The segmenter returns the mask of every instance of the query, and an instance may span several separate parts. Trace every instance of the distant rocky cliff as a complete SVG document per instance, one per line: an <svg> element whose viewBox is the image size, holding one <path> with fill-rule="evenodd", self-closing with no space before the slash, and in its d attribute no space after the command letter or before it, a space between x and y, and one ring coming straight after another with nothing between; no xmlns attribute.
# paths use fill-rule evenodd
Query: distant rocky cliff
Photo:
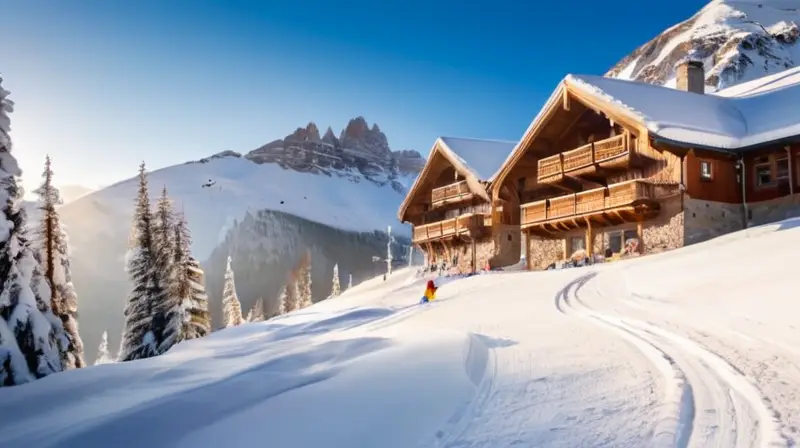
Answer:
<svg viewBox="0 0 800 448"><path fill-rule="evenodd" d="M245 158L259 164L275 163L286 169L344 178L357 183L363 179L382 185L389 184L400 193L404 191L403 185L397 182L398 178L417 174L424 167L425 160L417 150L391 151L387 138L376 123L371 128L363 117L358 117L351 120L337 139L329 126L322 137L318 128L312 121L304 128L298 128L292 133L284 138L273 141L243 155L232 151L225 151L192 163L205 163L215 158L232 156Z"/></svg>

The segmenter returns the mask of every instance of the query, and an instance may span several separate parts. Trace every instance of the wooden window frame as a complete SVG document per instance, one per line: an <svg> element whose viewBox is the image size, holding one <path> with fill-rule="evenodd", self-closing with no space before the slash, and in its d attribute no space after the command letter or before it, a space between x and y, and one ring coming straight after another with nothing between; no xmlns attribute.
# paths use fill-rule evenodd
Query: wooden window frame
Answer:
<svg viewBox="0 0 800 448"><path fill-rule="evenodd" d="M713 163L709 160L700 160L700 179L703 181L713 181L714 177L714 168ZM704 172L704 166L708 166L708 176Z"/></svg>
<svg viewBox="0 0 800 448"><path fill-rule="evenodd" d="M766 189L777 188L783 181L788 182L791 177L791 171L793 168L790 163L790 159L787 154L779 153L774 153L768 155L757 157L753 164L753 182L755 189ZM769 169L770 181L769 183L759 184L758 168L766 167ZM789 166L784 177L778 177L778 168L777 166L779 161L786 161Z"/></svg>

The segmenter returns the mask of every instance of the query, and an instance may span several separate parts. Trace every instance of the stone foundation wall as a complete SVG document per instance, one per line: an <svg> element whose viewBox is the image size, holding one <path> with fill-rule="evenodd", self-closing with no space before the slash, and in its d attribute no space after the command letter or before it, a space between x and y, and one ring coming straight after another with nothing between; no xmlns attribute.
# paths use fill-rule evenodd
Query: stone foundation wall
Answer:
<svg viewBox="0 0 800 448"><path fill-rule="evenodd" d="M522 235L519 226L506 225L502 225L497 228L494 243L495 252L490 262L493 268L508 266L518 263L521 255L521 244Z"/></svg>
<svg viewBox="0 0 800 448"><path fill-rule="evenodd" d="M684 244L688 245L706 241L716 237L742 229L744 221L742 204L732 204L694 199L684 196Z"/></svg>
<svg viewBox="0 0 800 448"><path fill-rule="evenodd" d="M476 270L484 269L490 261L494 255L494 241L490 238L485 238L475 242L475 266Z"/></svg>
<svg viewBox="0 0 800 448"><path fill-rule="evenodd" d="M566 240L562 238L554 239L547 239L532 235L529 237L529 250L530 258L527 262L530 270L539 270L544 269L553 262L563 259Z"/></svg>
<svg viewBox="0 0 800 448"><path fill-rule="evenodd" d="M681 202L680 197L675 197L661 203L661 209L657 218L642 222L642 231L640 237L641 251L645 254L656 253L679 248L684 246L685 242L684 223L684 212L681 206Z"/></svg>
<svg viewBox="0 0 800 448"><path fill-rule="evenodd" d="M782 197L777 199L755 203L749 203L748 206L751 216L750 225L759 225L779 221L786 219L800 216L800 193L795 195Z"/></svg>

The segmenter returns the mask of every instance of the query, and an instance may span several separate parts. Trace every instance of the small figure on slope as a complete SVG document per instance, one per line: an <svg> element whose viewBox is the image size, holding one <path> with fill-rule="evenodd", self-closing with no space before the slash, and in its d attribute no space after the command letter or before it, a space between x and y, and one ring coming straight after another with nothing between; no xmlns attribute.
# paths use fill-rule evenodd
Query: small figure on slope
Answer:
<svg viewBox="0 0 800 448"><path fill-rule="evenodd" d="M420 303L426 303L432 301L436 298L436 292L438 288L435 285L433 280L428 280L427 284L426 289Z"/></svg>

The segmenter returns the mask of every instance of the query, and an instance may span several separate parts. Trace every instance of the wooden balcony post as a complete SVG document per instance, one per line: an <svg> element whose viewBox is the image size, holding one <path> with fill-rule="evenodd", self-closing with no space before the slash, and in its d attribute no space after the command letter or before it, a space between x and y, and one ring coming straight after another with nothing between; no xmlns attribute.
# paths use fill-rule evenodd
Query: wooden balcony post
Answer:
<svg viewBox="0 0 800 448"><path fill-rule="evenodd" d="M591 257L593 255L594 237L594 233L591 221L587 217L585 220L587 224L586 237L586 250L587 256Z"/></svg>
<svg viewBox="0 0 800 448"><path fill-rule="evenodd" d="M591 160L592 164L595 164L596 162L595 143L593 142L591 142Z"/></svg>

